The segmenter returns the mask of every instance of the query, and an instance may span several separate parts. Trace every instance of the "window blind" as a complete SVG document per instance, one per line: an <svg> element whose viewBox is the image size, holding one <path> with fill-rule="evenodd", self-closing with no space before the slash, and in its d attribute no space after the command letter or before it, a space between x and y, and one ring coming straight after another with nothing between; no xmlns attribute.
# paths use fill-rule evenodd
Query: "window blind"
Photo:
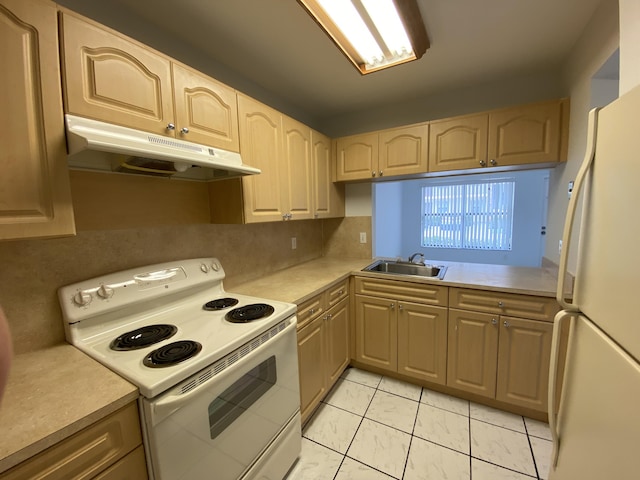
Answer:
<svg viewBox="0 0 640 480"><path fill-rule="evenodd" d="M429 186L423 187L422 247L438 248L479 249L492 250L512 250L513 211L515 184L513 180L495 182L476 182Z"/></svg>

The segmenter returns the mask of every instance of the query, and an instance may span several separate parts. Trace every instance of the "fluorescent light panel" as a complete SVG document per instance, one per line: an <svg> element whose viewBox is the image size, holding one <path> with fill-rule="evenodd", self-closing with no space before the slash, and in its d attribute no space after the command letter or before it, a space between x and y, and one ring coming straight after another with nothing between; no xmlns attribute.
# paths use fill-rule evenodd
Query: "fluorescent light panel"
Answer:
<svg viewBox="0 0 640 480"><path fill-rule="evenodd" d="M420 58L428 46L428 40L416 0L298 0L358 69L363 74ZM408 32L402 17L410 23Z"/></svg>

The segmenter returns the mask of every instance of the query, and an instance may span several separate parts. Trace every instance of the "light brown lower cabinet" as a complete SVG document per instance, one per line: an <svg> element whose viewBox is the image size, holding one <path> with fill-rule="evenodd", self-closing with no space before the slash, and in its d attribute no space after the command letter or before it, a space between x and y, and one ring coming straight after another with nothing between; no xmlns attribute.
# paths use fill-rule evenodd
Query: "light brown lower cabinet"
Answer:
<svg viewBox="0 0 640 480"><path fill-rule="evenodd" d="M447 344L447 287L362 277L356 279L355 312L355 358L357 362L418 379L440 384L446 384ZM389 297L380 295L386 292L395 294Z"/></svg>
<svg viewBox="0 0 640 480"><path fill-rule="evenodd" d="M348 365L350 360L349 311L348 280L299 305L298 311L298 319L300 326L298 333L298 354L302 423L306 421Z"/></svg>
<svg viewBox="0 0 640 480"><path fill-rule="evenodd" d="M448 386L508 403L540 411L547 411L548 375L553 324L548 322L454 309L449 309L449 329L447 382Z"/></svg>
<svg viewBox="0 0 640 480"><path fill-rule="evenodd" d="M147 480L147 473L137 405L133 402L103 419L16 466L0 475L1 480L24 480L37 478L43 480L85 480L98 478L102 480Z"/></svg>

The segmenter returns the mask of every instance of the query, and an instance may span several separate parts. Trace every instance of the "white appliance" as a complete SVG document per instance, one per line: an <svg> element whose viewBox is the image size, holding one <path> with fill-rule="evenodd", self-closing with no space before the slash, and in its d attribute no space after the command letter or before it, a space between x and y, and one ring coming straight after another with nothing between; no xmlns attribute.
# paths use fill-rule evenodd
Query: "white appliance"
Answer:
<svg viewBox="0 0 640 480"><path fill-rule="evenodd" d="M558 300L565 308L557 316L555 322L550 376L549 405L554 405L560 331L565 321L571 324L559 411L550 413L550 425L554 441L551 471L548 478L552 480L640 479L640 311L638 307L638 278L640 274L640 145L640 88L636 88L604 108L590 112L587 155L578 175L568 211L564 235L558 286ZM566 302L563 297L568 248L578 195L584 200L578 251L578 264L572 302Z"/></svg>
<svg viewBox="0 0 640 480"><path fill-rule="evenodd" d="M113 273L60 288L59 297L64 317L67 341L139 387L139 406L150 478L157 480L252 479L281 480L300 454L301 436L295 305L225 292L223 286L224 270L216 258L200 258L154 265Z"/></svg>
<svg viewBox="0 0 640 480"><path fill-rule="evenodd" d="M69 156L68 161L71 168L108 171L206 181L225 179L247 175L259 174L260 170L244 164L239 153L154 134L121 126L67 114L65 118ZM175 125L169 124L167 130L175 129Z"/></svg>

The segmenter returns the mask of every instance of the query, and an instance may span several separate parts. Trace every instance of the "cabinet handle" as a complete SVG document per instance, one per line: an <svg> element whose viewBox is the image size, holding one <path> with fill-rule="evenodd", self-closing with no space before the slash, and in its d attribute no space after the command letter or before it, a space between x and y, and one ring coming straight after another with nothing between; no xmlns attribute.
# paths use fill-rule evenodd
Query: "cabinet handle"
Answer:
<svg viewBox="0 0 640 480"><path fill-rule="evenodd" d="M493 326L494 325L498 325L496 324L498 323L496 318L493 318L491 322Z"/></svg>
<svg viewBox="0 0 640 480"><path fill-rule="evenodd" d="M503 324L505 326L503 327L509 328L510 324L509 322L505 320Z"/></svg>
<svg viewBox="0 0 640 480"><path fill-rule="evenodd" d="M166 127L166 130L175 130L175 125L172 123L168 123Z"/></svg>
<svg viewBox="0 0 640 480"><path fill-rule="evenodd" d="M376 172L374 171L372 171L372 177L375 177L376 176Z"/></svg>
<svg viewBox="0 0 640 480"><path fill-rule="evenodd" d="M315 309L311 308L310 310L309 308L309 316L313 315L315 313Z"/></svg>
<svg viewBox="0 0 640 480"><path fill-rule="evenodd" d="M499 301L498 304L499 307L502 308L504 307L504 303L501 301Z"/></svg>
<svg viewBox="0 0 640 480"><path fill-rule="evenodd" d="M480 160L479 162L482 167L486 166L486 161L484 160Z"/></svg>
<svg viewBox="0 0 640 480"><path fill-rule="evenodd" d="M326 318L328 320L330 320L332 318L332 314L328 314Z"/></svg>
<svg viewBox="0 0 640 480"><path fill-rule="evenodd" d="M491 165L493 166L497 165L497 161L495 159L491 159L490 162Z"/></svg>
<svg viewBox="0 0 640 480"><path fill-rule="evenodd" d="M379 172L379 177L382 177L383 176L383 172L381 169Z"/></svg>
<svg viewBox="0 0 640 480"><path fill-rule="evenodd" d="M181 133L186 135L187 134L189 133L189 129L186 127L182 127L180 131Z"/></svg>

